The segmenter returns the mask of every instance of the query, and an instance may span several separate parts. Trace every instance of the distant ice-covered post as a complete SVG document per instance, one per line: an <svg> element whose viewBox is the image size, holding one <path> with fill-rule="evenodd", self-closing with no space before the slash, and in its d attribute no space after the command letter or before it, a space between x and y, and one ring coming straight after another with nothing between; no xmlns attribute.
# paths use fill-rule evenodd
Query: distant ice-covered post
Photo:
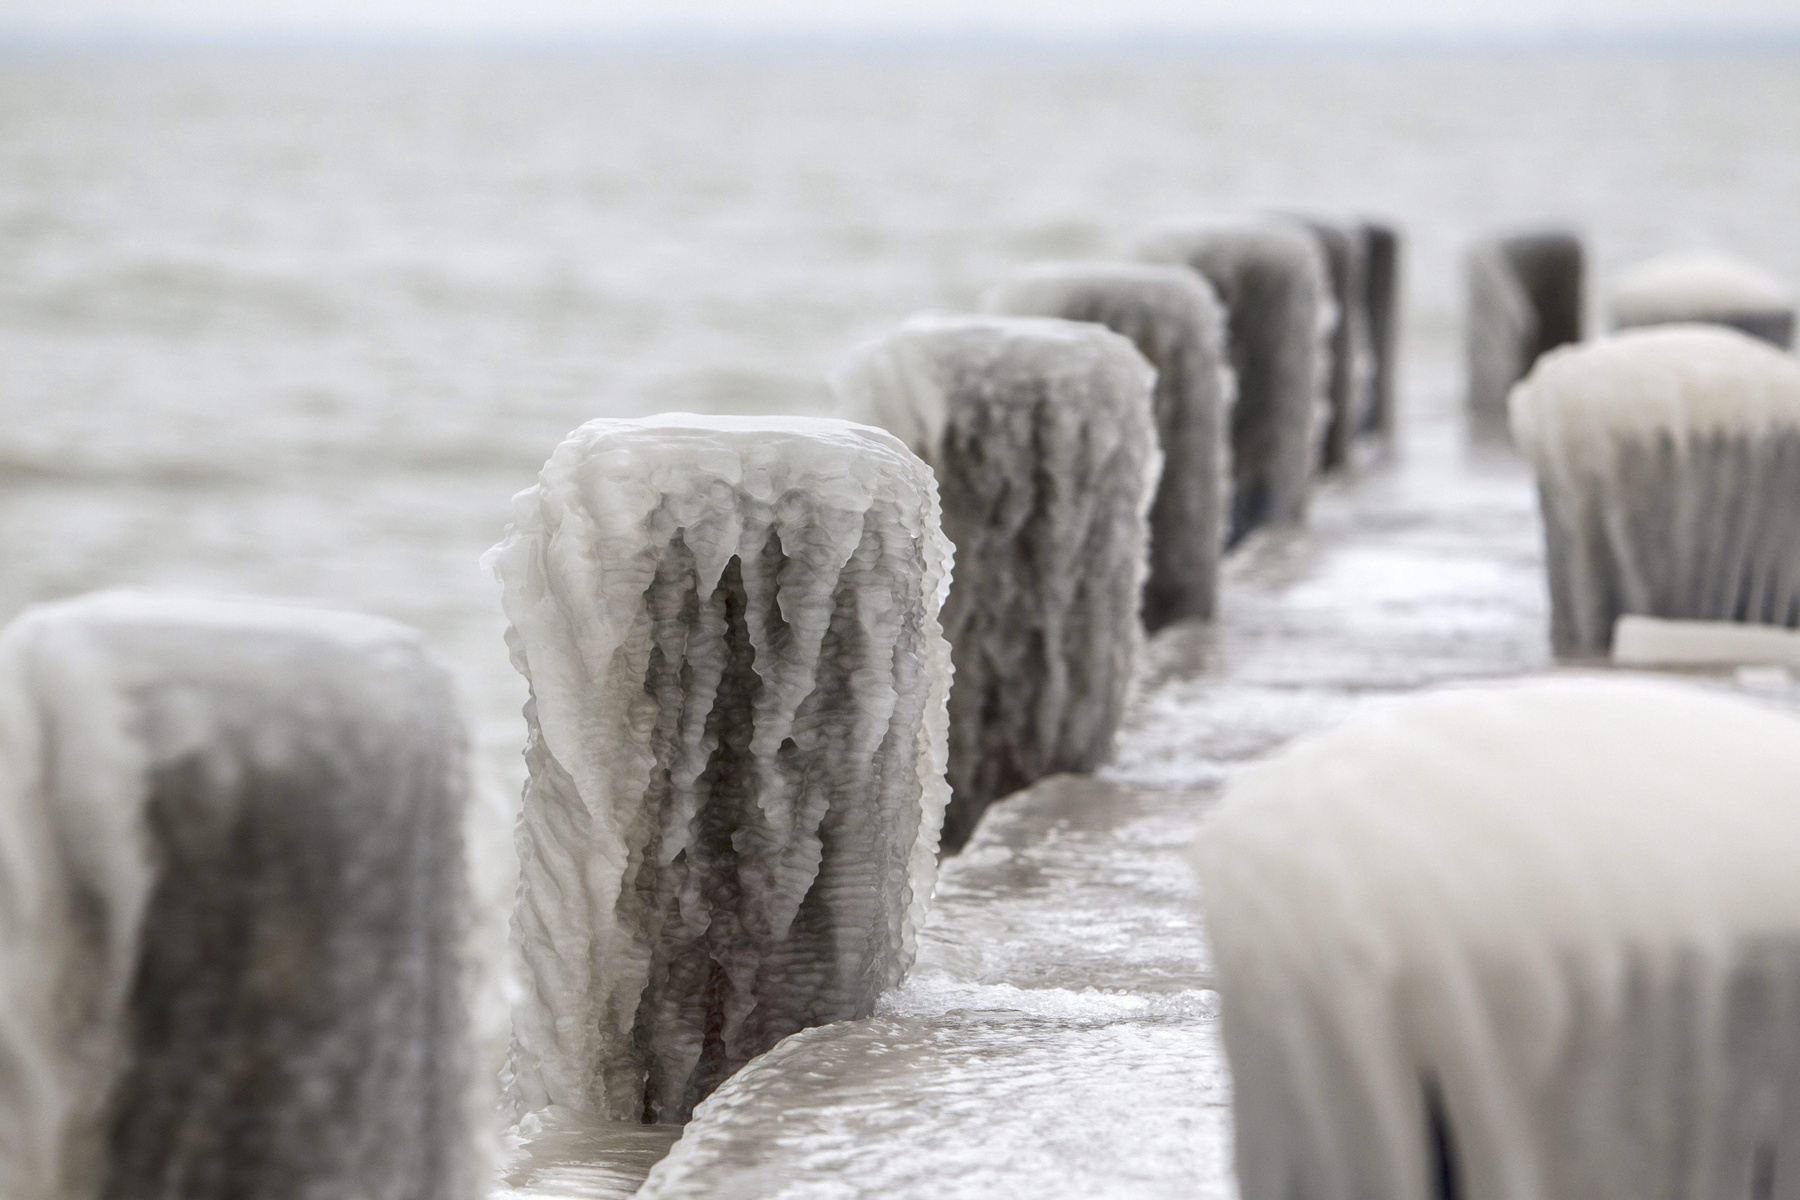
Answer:
<svg viewBox="0 0 1800 1200"><path fill-rule="evenodd" d="M9 1200L177 1196L198 1200L364 1197L380 1200L473 1200L486 1194L477 1127L494 1109L473 1078L462 940L468 915L463 844L466 750L448 679L412 631L378 619L257 603L131 593L105 593L27 610L0 637L0 1038L0 1191Z"/></svg>
<svg viewBox="0 0 1800 1200"><path fill-rule="evenodd" d="M1157 436L1165 462L1150 516L1150 566L1143 599L1143 622L1152 632L1173 621L1212 617L1230 488L1230 413L1236 394L1226 338L1224 309L1209 284L1190 269L1130 263L1090 264L1046 264L1026 270L990 291L983 306L995 313L1048 316L1102 324L1130 339L1158 373L1154 399Z"/></svg>
<svg viewBox="0 0 1800 1200"><path fill-rule="evenodd" d="M937 622L951 563L931 471L889 433L837 420L671 416L589 422L558 446L534 487L516 498L514 524L488 561L502 582L514 663L530 679L528 781L518 837L522 874L513 931L525 978L515 1018L512 1107L520 1117L553 1105L611 1120L680 1123L730 1073L800 1028L870 1015L878 995L908 970L935 876L938 831L948 793L944 775L949 652Z"/></svg>
<svg viewBox="0 0 1800 1200"><path fill-rule="evenodd" d="M1240 776L1203 829L1197 850L1232 1077L1238 1185L1245 1200L1340 1197L1440 1200L1479 1197L1615 1200L1788 1196L1800 1129L1800 1052L1794 1037L1800 994L1800 718L1742 699L1667 682L1566 680L1447 689L1386 702Z"/></svg>
<svg viewBox="0 0 1800 1200"><path fill-rule="evenodd" d="M1138 612L1147 568L1148 514L1161 468L1152 411L1153 370L1130 341L1098 325L1031 317L924 317L861 349L834 381L844 412L900 432L935 469L943 497L944 528L956 548L956 573L943 618L957 672L950 699L949 777L954 795L944 822L943 845L950 852L964 845L986 805L1051 773L1089 773L1110 756L1142 635Z"/></svg>
<svg viewBox="0 0 1800 1200"><path fill-rule="evenodd" d="M1164 228L1139 245L1137 258L1195 269L1211 283L1228 310L1228 337L1239 392L1232 419L1232 508L1227 538L1229 546L1261 524L1299 521L1304 515L1329 411L1329 338L1336 324L1327 267L1316 238L1289 222L1274 219L1194 222Z"/></svg>
<svg viewBox="0 0 1800 1200"><path fill-rule="evenodd" d="M1620 276L1612 291L1609 304L1616 329L1672 323L1709 323L1729 326L1785 349L1793 346L1796 314L1794 294L1773 276L1749 264L1717 254L1677 254L1653 259Z"/></svg>
<svg viewBox="0 0 1800 1200"><path fill-rule="evenodd" d="M1474 245L1467 258L1466 356L1470 413L1478 426L1497 429L1505 425L1507 393L1545 352L1581 339L1584 299L1584 252L1579 236L1565 231L1541 231L1489 238Z"/></svg>
<svg viewBox="0 0 1800 1200"><path fill-rule="evenodd" d="M1365 303L1368 315L1373 365L1365 432L1385 434L1394 429L1399 367L1401 248L1400 233L1393 225L1378 221L1364 221L1361 226L1366 264L1365 285Z"/></svg>
<svg viewBox="0 0 1800 1200"><path fill-rule="evenodd" d="M1604 654L1622 614L1800 626L1800 362L1747 335L1723 327L1691 325L1633 330L1548 355L1512 393L1512 436L1536 469L1552 599L1552 647L1564 657Z"/></svg>
<svg viewBox="0 0 1800 1200"><path fill-rule="evenodd" d="M1318 239L1325 259L1331 294L1337 317L1329 343L1329 372L1327 390L1331 410L1322 440L1321 466L1328 471L1346 463L1354 443L1370 425L1374 368L1368 300L1369 262L1363 228L1357 223L1298 215L1294 219Z"/></svg>

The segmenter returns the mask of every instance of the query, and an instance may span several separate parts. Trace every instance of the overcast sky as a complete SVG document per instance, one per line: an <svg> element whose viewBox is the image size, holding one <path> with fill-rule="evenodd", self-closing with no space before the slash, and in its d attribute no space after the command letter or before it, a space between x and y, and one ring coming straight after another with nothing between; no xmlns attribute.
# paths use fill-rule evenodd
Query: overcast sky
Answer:
<svg viewBox="0 0 1800 1200"><path fill-rule="evenodd" d="M0 0L0 31L66 35L145 33L355 32L441 36L482 31L518 33L565 31L600 36L697 29L725 35L813 32L829 35L924 34L973 27L1047 35L1161 29L1311 36L1412 34L1467 35L1569 31L1630 34L1688 28L1724 30L1777 27L1800 32L1800 0L659 0L92 0Z"/></svg>

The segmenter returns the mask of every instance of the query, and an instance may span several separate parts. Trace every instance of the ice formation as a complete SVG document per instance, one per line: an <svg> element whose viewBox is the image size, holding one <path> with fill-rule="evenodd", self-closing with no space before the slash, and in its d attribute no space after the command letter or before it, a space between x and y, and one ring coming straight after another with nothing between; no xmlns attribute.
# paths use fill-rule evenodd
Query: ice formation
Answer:
<svg viewBox="0 0 1800 1200"><path fill-rule="evenodd" d="M1800 993L1800 719L1746 700L1664 682L1569 680L1443 690L1386 703L1241 775L1203 831L1196 850L1221 983L1224 1036L1234 1078L1238 1178L1244 1200L1337 1197L1587 1200L1788 1195L1800 1094L1800 1061L1793 1032Z"/></svg>
<svg viewBox="0 0 1800 1200"><path fill-rule="evenodd" d="M1769 665L1800 668L1800 630L1725 621L1681 621L1627 614L1615 622L1611 658L1616 665L1645 667Z"/></svg>
<svg viewBox="0 0 1800 1200"><path fill-rule="evenodd" d="M1366 266L1364 282L1372 358L1372 374L1365 432L1385 433L1393 429L1399 361L1401 242L1398 230L1382 221L1364 221L1361 226Z"/></svg>
<svg viewBox="0 0 1800 1200"><path fill-rule="evenodd" d="M1157 434L1165 465L1150 514L1150 566L1141 609L1146 630L1153 631L1172 621L1212 617L1230 488L1229 420L1236 389L1225 338L1225 311L1207 282L1189 269L1128 263L1046 264L1027 270L989 292L984 305L990 312L1047 316L1100 323L1129 338L1158 372L1154 397Z"/></svg>
<svg viewBox="0 0 1800 1200"><path fill-rule="evenodd" d="M1263 523L1296 521L1303 517L1329 412L1329 338L1337 322L1327 267L1316 239L1290 223L1277 220L1219 220L1175 224L1152 235L1137 248L1141 260L1189 266L1211 282L1228 309L1228 334L1239 393L1232 420L1233 499L1228 546Z"/></svg>
<svg viewBox="0 0 1800 1200"><path fill-rule="evenodd" d="M1792 346L1795 326L1795 296L1777 280L1757 268L1724 256L1709 254L1677 254L1651 260L1620 276L1611 293L1611 309L1616 328L1673 323L1704 322L1730 326L1784 348Z"/></svg>
<svg viewBox="0 0 1800 1200"><path fill-rule="evenodd" d="M1352 444L1370 427L1373 396L1374 356L1369 309L1369 261L1363 229L1359 224L1312 217L1294 218L1318 239L1325 260L1331 293L1338 317L1331 335L1328 389L1330 413L1322 441L1322 467L1332 469L1347 461Z"/></svg>
<svg viewBox="0 0 1800 1200"><path fill-rule="evenodd" d="M1486 239L1471 249L1467 263L1466 349L1470 411L1478 423L1492 427L1505 423L1507 394L1544 353L1566 343L1579 341L1582 335L1584 252L1579 237L1564 231L1540 231Z"/></svg>
<svg viewBox="0 0 1800 1200"><path fill-rule="evenodd" d="M475 1125L494 1104L471 1079L461 938L467 916L462 836L467 751L447 679L411 630L372 618L239 601L115 592L29 609L0 635L0 1155L0 1194L11 1200L356 1196L373 1200L469 1200L485 1193Z"/></svg>
<svg viewBox="0 0 1800 1200"><path fill-rule="evenodd" d="M1142 636L1138 612L1147 568L1148 514L1160 471L1151 395L1155 372L1128 340L1096 324L1032 317L923 317L860 349L833 382L846 414L886 426L907 439L935 469L942 493L944 530L956 547L956 578L943 616L957 671L950 699L949 777L954 797L945 816L943 842L947 851L961 848L988 803L1054 772L1091 772L1109 756Z"/></svg>
<svg viewBox="0 0 1800 1200"><path fill-rule="evenodd" d="M1551 354L1515 389L1511 401L1512 436L1536 469L1545 534L1552 609L1552 644L1559 656L1605 653L1617 618L1624 614L1749 622L1791 627L1800 624L1800 362L1747 335L1720 326L1674 325L1633 330Z"/></svg>
<svg viewBox="0 0 1800 1200"><path fill-rule="evenodd" d="M502 582L514 663L530 681L528 781L518 838L522 869L514 932L527 988L515 1015L511 1106L520 1117L550 1106L620 1120L679 1122L731 1072L797 1029L870 1014L878 995L906 972L932 888L943 805L949 651L937 622L951 566L931 471L888 433L836 420L671 416L589 422L558 446L535 486L516 498L514 526L487 560Z"/></svg>

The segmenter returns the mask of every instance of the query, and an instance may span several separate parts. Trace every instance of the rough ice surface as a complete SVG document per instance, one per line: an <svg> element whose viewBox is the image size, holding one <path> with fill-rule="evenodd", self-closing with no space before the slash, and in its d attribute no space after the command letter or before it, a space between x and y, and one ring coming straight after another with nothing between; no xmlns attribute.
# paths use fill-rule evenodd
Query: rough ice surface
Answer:
<svg viewBox="0 0 1800 1200"><path fill-rule="evenodd" d="M1400 231L1385 222L1368 220L1360 225L1366 269L1364 281L1372 360L1371 395L1363 431L1385 435L1393 431L1399 370L1401 251Z"/></svg>
<svg viewBox="0 0 1800 1200"><path fill-rule="evenodd" d="M1235 781L1197 845L1235 1095L1238 1182L1245 1200L1306 1196L1614 1198L1785 1195L1800 1069L1792 1031L1800 1006L1800 818L1800 719L1757 703L1669 682L1570 679L1457 688L1390 702L1288 749Z"/></svg>
<svg viewBox="0 0 1800 1200"><path fill-rule="evenodd" d="M983 303L988 312L1047 316L1100 323L1129 338L1158 372L1154 397L1157 434L1165 465L1150 514L1150 566L1143 599L1143 624L1151 633L1174 620L1210 618L1213 613L1230 490L1230 412L1235 399L1235 378L1230 366L1223 308L1209 284L1190 269L1132 263L1047 264L1028 269L989 291Z"/></svg>
<svg viewBox="0 0 1800 1200"><path fill-rule="evenodd" d="M1800 667L1800 631L1728 621L1685 621L1626 614L1615 623L1611 654L1612 663L1623 666L1655 667L1729 665L1768 665Z"/></svg>
<svg viewBox="0 0 1800 1200"><path fill-rule="evenodd" d="M1128 339L1095 324L1046 317L916 317L885 338L860 348L833 382L845 414L885 426L908 439L935 469L942 496L944 530L956 548L956 577L943 613L957 680L950 697L949 804L941 842L948 852L962 847L986 805L1049 774L1090 772L1110 755L1142 637L1139 609L1147 570L1148 516L1161 469L1152 408L1153 370Z"/></svg>
<svg viewBox="0 0 1800 1200"><path fill-rule="evenodd" d="M516 504L514 524L488 561L501 581L515 663L530 681L528 781L519 833L521 879L514 931L525 989L515 1014L511 1106L520 1118L546 1110L611 1121L683 1122L699 1100L748 1060L801 1028L870 1014L877 996L907 971L932 890L942 809L949 654L937 621L951 562L930 469L888 433L836 420L671 416L590 422L567 437Z"/></svg>
<svg viewBox="0 0 1800 1200"><path fill-rule="evenodd" d="M1621 614L1800 625L1800 362L1747 335L1720 326L1672 325L1629 331L1546 356L1510 400L1513 437L1536 469L1548 552L1553 644L1560 655L1604 654Z"/></svg>
<svg viewBox="0 0 1800 1200"><path fill-rule="evenodd" d="M456 1200L481 1194L485 1169L478 1148L495 1096L472 1079L462 939L467 913L461 831L466 795L466 744L447 678L413 631L378 619L254 602L118 591L29 609L0 634L0 1054L0 1192L10 1200L355 1196L391 1200Z"/></svg>
<svg viewBox="0 0 1800 1200"><path fill-rule="evenodd" d="M1232 423L1233 503L1227 542L1233 545L1257 525L1298 521L1304 515L1330 410L1330 337L1337 319L1326 262L1316 238L1288 222L1273 219L1196 221L1165 227L1139 245L1138 258L1190 267L1209 280L1227 307L1231 356L1239 390Z"/></svg>
<svg viewBox="0 0 1800 1200"><path fill-rule="evenodd" d="M1552 230L1489 238L1473 246L1467 259L1467 301L1465 337L1468 396L1471 414L1484 428L1497 429L1504 427L1508 392L1544 353L1564 344L1579 341L1582 335L1584 250L1577 234Z"/></svg>
<svg viewBox="0 0 1800 1200"><path fill-rule="evenodd" d="M1338 317L1331 334L1328 391L1330 412L1322 442L1322 466L1329 471L1347 462L1353 443L1371 426L1374 397L1372 390L1375 368L1369 304L1370 263L1363 225L1355 222L1297 215L1293 219L1318 239L1325 259L1331 293Z"/></svg>
<svg viewBox="0 0 1800 1200"><path fill-rule="evenodd" d="M1611 310L1616 328L1673 323L1703 322L1727 325L1784 348L1792 346L1795 326L1795 296L1778 279L1753 266L1723 255L1698 253L1669 255L1650 260L1618 277L1611 293Z"/></svg>

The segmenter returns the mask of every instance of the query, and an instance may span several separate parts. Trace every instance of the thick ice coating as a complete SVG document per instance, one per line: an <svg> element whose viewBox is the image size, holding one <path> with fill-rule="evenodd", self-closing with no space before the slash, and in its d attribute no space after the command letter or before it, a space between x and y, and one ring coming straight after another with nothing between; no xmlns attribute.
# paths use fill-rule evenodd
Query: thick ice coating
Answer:
<svg viewBox="0 0 1800 1200"><path fill-rule="evenodd" d="M1401 240L1398 229L1384 222L1369 220L1360 225L1366 263L1364 283L1372 354L1371 398L1364 429L1367 433L1384 433L1391 431L1394 426L1399 367L1398 355L1400 316Z"/></svg>
<svg viewBox="0 0 1800 1200"><path fill-rule="evenodd" d="M1673 325L1630 331L1546 356L1510 399L1513 437L1536 469L1547 547L1554 647L1560 656L1605 653L1617 618L1626 613L1672 618L1755 622L1790 627L1800 624L1800 363L1764 343L1723 326Z"/></svg>
<svg viewBox="0 0 1800 1200"><path fill-rule="evenodd" d="M1331 293L1338 317L1331 335L1328 389L1330 413L1322 443L1322 466L1328 470L1344 464L1354 443L1370 426L1373 397L1371 387L1375 368L1368 294L1370 265L1363 227L1352 221L1297 215L1293 219L1318 239L1326 264Z"/></svg>
<svg viewBox="0 0 1800 1200"><path fill-rule="evenodd" d="M1800 719L1744 700L1661 682L1568 680L1436 691L1380 705L1242 775L1204 829L1196 850L1221 982L1224 1034L1234 1080L1238 1176L1244 1200L1377 1196L1400 1200L1625 1200L1777 1195L1790 1171L1800 1074L1793 1027L1800 1000Z"/></svg>
<svg viewBox="0 0 1800 1200"><path fill-rule="evenodd" d="M411 630L378 619L257 603L116 591L28 610L0 634L0 1087L0 1194L11 1200L82 1200L140 1196L466 1200L486 1192L476 1133L495 1099L473 1083L460 941L468 914L462 845L466 752L448 681Z"/></svg>
<svg viewBox="0 0 1800 1200"><path fill-rule="evenodd" d="M1550 230L1489 238L1473 246L1467 260L1466 361L1471 415L1481 424L1496 427L1504 423L1508 392L1545 352L1582 337L1584 253L1580 238L1571 232Z"/></svg>
<svg viewBox="0 0 1800 1200"><path fill-rule="evenodd" d="M1229 419L1235 396L1235 378L1230 365L1223 308L1209 284L1190 269L1130 263L1044 264L1024 271L990 290L983 303L990 312L1058 317L1102 324L1130 339L1158 373L1154 397L1157 434L1165 465L1150 516L1151 540L1149 576L1143 598L1143 621L1150 632L1176 620L1212 617L1230 488Z"/></svg>
<svg viewBox="0 0 1800 1200"><path fill-rule="evenodd" d="M840 420L671 416L589 422L558 446L534 487L516 498L514 524L487 560L502 582L514 663L530 679L528 781L518 836L522 873L514 930L526 988L515 1014L512 1105L520 1116L551 1105L621 1120L681 1121L724 1077L793 1031L831 1021L868 1016L880 992L903 977L931 894L943 804L949 652L937 622L951 566L931 471L890 434Z"/></svg>
<svg viewBox="0 0 1800 1200"><path fill-rule="evenodd" d="M1227 542L1231 545L1261 523L1295 521L1303 517L1330 411L1330 338L1337 321L1327 264L1316 238L1286 220L1197 220L1166 227L1139 244L1138 259L1187 266L1208 279L1227 308L1231 358L1239 387L1232 423L1233 505Z"/></svg>
<svg viewBox="0 0 1800 1200"><path fill-rule="evenodd" d="M1670 255L1649 260L1619 277L1610 296L1614 324L1620 328L1671 323L1704 322L1731 326L1783 348L1793 345L1795 321L1795 295L1771 275L1751 265L1723 255L1698 253Z"/></svg>
<svg viewBox="0 0 1800 1200"><path fill-rule="evenodd" d="M956 547L956 579L945 608L944 627L954 652L957 682L951 693L949 775L954 795L944 821L945 849L960 848L988 803L1053 772L1088 773L1109 757L1142 637L1138 608L1147 569L1148 513L1161 469L1152 416L1153 369L1126 339L1096 324L1030 317L922 317L858 351L834 381L845 413L902 431L935 468L942 493L944 529Z"/></svg>

